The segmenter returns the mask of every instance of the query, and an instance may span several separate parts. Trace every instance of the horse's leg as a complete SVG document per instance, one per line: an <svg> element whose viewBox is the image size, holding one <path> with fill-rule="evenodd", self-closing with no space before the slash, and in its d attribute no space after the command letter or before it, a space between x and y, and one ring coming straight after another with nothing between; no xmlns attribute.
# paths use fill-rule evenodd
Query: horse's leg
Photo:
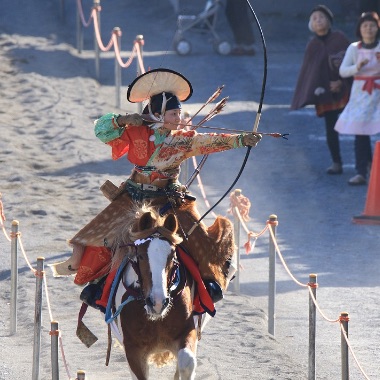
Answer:
<svg viewBox="0 0 380 380"><path fill-rule="evenodd" d="M179 349L177 357L177 365L179 374L181 380L195 380L195 372L197 364L196 354L197 346L197 334L194 328L185 339L181 349Z"/></svg>
<svg viewBox="0 0 380 380"><path fill-rule="evenodd" d="M180 380L179 375L179 371L178 362L177 360L176 371L174 375L174 380Z"/></svg>
<svg viewBox="0 0 380 380"><path fill-rule="evenodd" d="M126 349L126 354L131 374L133 380L147 380L149 376L149 366L147 362L146 357L144 359L144 357L139 350L133 349L133 347L128 350Z"/></svg>
<svg viewBox="0 0 380 380"><path fill-rule="evenodd" d="M194 380L195 378L195 373L197 362L195 352L194 352L189 348L186 347L178 351L178 371L180 375L180 379L183 380Z"/></svg>

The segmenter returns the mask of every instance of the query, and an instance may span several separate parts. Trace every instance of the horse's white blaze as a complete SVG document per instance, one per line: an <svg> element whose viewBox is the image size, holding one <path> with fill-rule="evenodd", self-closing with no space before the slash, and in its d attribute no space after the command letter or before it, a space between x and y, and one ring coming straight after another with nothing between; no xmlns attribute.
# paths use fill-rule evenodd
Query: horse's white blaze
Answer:
<svg viewBox="0 0 380 380"><path fill-rule="evenodd" d="M157 314L161 312L164 300L168 297L167 286L167 279L165 270L168 257L170 254L172 249L171 245L168 241L157 238L154 238L150 243L147 251L152 275L152 287L150 296L154 305L153 308Z"/></svg>
<svg viewBox="0 0 380 380"><path fill-rule="evenodd" d="M188 348L185 348L178 351L178 369L180 374L180 378L186 380L191 380L195 379L195 371L197 363L196 357L194 353Z"/></svg>

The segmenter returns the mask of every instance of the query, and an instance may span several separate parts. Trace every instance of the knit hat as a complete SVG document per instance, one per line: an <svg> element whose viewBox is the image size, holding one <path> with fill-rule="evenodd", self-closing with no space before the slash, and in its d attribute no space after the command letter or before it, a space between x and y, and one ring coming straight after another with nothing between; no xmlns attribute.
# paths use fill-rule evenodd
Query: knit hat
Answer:
<svg viewBox="0 0 380 380"><path fill-rule="evenodd" d="M327 6L323 5L318 5L314 7L311 12L310 15L311 16L313 12L319 11L325 14L329 20L332 25L334 16L332 12Z"/></svg>

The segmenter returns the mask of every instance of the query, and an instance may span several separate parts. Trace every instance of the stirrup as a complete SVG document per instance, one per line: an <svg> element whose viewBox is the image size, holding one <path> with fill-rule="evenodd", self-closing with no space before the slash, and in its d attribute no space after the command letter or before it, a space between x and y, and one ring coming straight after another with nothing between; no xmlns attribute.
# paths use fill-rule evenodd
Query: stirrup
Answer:
<svg viewBox="0 0 380 380"><path fill-rule="evenodd" d="M224 298L222 289L221 287L216 281L212 280L204 280L205 285L208 292L213 302L215 303L223 299Z"/></svg>

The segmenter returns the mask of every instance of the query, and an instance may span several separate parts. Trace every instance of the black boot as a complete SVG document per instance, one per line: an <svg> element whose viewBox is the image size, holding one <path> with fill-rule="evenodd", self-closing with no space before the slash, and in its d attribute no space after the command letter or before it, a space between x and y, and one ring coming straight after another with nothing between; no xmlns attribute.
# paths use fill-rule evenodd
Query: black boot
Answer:
<svg viewBox="0 0 380 380"><path fill-rule="evenodd" d="M105 277L99 281L95 283L91 283L85 287L82 291L80 295L80 299L85 303L90 306L96 309L100 310L104 312L104 308L99 305L96 304L96 301L100 299L102 295L105 279L107 277Z"/></svg>
<svg viewBox="0 0 380 380"><path fill-rule="evenodd" d="M220 286L216 281L212 280L204 280L205 285L208 292L213 302L215 303L223 299L223 294L222 290Z"/></svg>

